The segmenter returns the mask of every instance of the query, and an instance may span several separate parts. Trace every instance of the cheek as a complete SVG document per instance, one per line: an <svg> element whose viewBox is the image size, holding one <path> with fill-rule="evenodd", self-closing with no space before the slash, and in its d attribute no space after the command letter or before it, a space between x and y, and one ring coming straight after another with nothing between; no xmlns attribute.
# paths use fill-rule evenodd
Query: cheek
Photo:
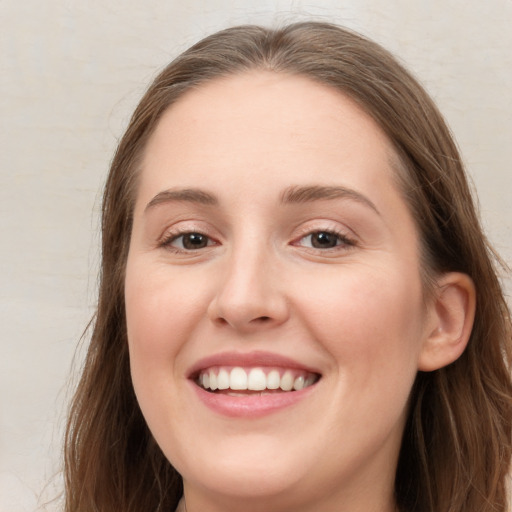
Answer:
<svg viewBox="0 0 512 512"><path fill-rule="evenodd" d="M179 278L173 279L168 270L138 262L128 260L125 284L125 295L128 341L132 379L139 402L145 415L151 415L151 410L162 400L169 400L171 392L183 381L178 378L186 371L180 363L180 355L191 333L201 320L201 316L204 309L199 298L197 283L180 282Z"/></svg>
<svg viewBox="0 0 512 512"><path fill-rule="evenodd" d="M125 295L128 341L132 381L139 405L150 429L157 439L162 439L173 447L169 452L174 453L177 447L174 433L177 429L176 423L181 418L174 412L186 406L180 400L185 380L183 378L186 368L180 363L182 354L191 334L201 321L204 309L198 287L199 283L189 283L187 279L182 280L177 276L170 276L168 270L145 264L141 261L133 262L128 260L125 284ZM166 433L163 439L161 433Z"/></svg>
<svg viewBox="0 0 512 512"><path fill-rule="evenodd" d="M171 275L166 267L151 271L149 265L128 264L125 285L126 314L129 344L134 353L150 358L158 359L162 356L167 359L179 350L187 335L199 321L201 316L204 312L204 303L205 290L201 290L201 283L182 277Z"/></svg>
<svg viewBox="0 0 512 512"><path fill-rule="evenodd" d="M424 333L424 311L421 282L418 274L388 267L386 272L364 268L346 273L339 272L337 277L324 281L310 280L302 295L301 315L317 341L332 357L341 386L350 384L354 393L365 392L367 397L376 396L376 403L386 398L393 402L393 393L401 393L406 399L417 370L417 363Z"/></svg>

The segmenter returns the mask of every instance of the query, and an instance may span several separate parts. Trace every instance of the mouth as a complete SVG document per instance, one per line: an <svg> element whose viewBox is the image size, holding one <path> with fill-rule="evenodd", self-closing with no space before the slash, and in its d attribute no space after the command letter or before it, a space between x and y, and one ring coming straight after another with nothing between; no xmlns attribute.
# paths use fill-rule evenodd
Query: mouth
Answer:
<svg viewBox="0 0 512 512"><path fill-rule="evenodd" d="M273 414L303 402L313 393L322 377L321 373L316 369L283 355L262 351L243 353L234 351L215 354L197 361L189 370L187 374L188 380L198 399L216 414L226 417L244 419L264 417L269 414Z"/></svg>
<svg viewBox="0 0 512 512"><path fill-rule="evenodd" d="M299 391L314 385L320 378L319 374L300 369L277 367L212 366L198 371L193 377L194 382L206 392L234 396L263 395Z"/></svg>

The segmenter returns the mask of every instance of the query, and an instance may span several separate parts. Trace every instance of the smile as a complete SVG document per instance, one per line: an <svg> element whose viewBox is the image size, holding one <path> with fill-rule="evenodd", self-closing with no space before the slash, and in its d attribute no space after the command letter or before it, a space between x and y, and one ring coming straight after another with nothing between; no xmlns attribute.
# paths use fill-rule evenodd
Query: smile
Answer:
<svg viewBox="0 0 512 512"><path fill-rule="evenodd" d="M316 368L282 355L261 351L257 351L249 353L231 352L219 353L199 360L187 371L188 381L195 396L214 413L234 418L255 418L272 414L302 402L313 393L322 377L321 372Z"/></svg>
<svg viewBox="0 0 512 512"><path fill-rule="evenodd" d="M247 368L238 366L228 367L211 367L200 371L196 379L197 385L210 392L231 394L231 396L236 395L258 394L299 391L312 385L318 380L319 375L304 370L280 368L274 367L257 367Z"/></svg>

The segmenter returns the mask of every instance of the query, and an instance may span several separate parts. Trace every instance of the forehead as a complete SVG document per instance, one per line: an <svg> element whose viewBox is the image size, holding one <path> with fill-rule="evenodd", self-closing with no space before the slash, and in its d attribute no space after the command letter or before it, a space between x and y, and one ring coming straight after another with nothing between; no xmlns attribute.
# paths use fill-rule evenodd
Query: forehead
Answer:
<svg viewBox="0 0 512 512"><path fill-rule="evenodd" d="M395 158L391 143L375 121L347 96L332 88L315 82L308 78L263 71L252 71L246 73L213 80L187 92L165 112L149 141L143 158L142 189L164 186L163 181L176 181L184 185L197 185L197 180L212 180L212 186L222 187L244 177L251 193L266 173L276 187L313 181L330 182L348 175L357 189L357 179L379 187L393 179L392 162Z"/></svg>

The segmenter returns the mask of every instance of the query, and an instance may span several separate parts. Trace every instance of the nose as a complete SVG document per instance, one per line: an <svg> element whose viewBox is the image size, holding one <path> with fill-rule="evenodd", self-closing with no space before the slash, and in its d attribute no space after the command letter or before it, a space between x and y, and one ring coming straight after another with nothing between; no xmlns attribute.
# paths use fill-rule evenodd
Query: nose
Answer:
<svg viewBox="0 0 512 512"><path fill-rule="evenodd" d="M288 319L289 313L288 303L276 263L271 257L253 253L248 255L248 251L241 251L224 261L224 267L218 277L218 284L215 295L208 308L208 315L211 321L219 325L228 325L241 332L248 332L277 326L283 323Z"/></svg>

